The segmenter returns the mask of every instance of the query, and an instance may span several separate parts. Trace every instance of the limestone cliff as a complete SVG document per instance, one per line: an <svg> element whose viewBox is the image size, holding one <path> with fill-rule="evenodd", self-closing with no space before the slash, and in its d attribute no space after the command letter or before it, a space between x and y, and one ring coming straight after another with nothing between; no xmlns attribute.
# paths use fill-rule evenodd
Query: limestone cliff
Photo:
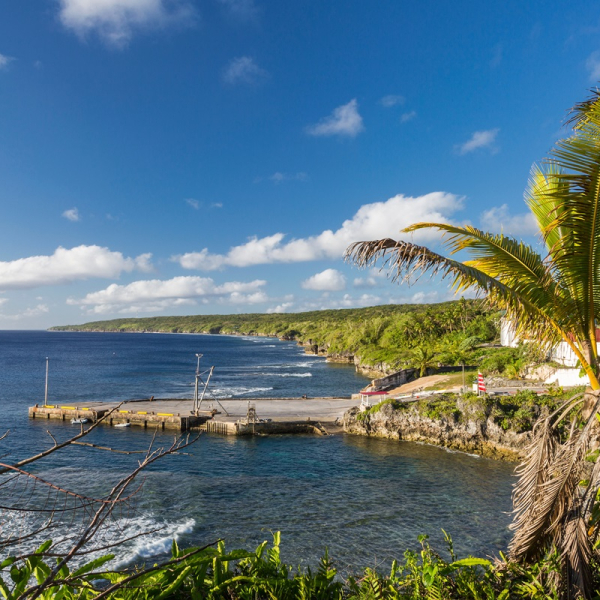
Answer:
<svg viewBox="0 0 600 600"><path fill-rule="evenodd" d="M395 403L384 403L374 409L361 413L357 407L346 412L343 418L343 427L347 433L427 443L476 454L491 458L512 461L520 460L531 437L530 431L517 431L507 426L506 421L498 420L498 414L494 407L472 399L464 400L439 399L433 400L422 400L405 404Z"/></svg>

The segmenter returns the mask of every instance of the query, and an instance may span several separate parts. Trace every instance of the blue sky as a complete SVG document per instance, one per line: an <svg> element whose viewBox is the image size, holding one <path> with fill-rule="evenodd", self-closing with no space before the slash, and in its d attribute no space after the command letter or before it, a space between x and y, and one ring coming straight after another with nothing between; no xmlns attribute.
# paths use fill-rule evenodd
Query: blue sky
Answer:
<svg viewBox="0 0 600 600"><path fill-rule="evenodd" d="M441 301L451 297L445 283L422 281L411 287L394 285L376 272L360 271L342 263L343 248L355 240L402 236L398 230L415 221L436 220L471 224L535 241L535 231L522 199L531 165L546 155L563 130L567 108L586 97L600 79L600 11L590 2L360 2L274 2L266 0L23 0L0 5L0 328L36 328L124 316L308 310L401 302ZM424 233L415 241L436 245L438 241Z"/></svg>

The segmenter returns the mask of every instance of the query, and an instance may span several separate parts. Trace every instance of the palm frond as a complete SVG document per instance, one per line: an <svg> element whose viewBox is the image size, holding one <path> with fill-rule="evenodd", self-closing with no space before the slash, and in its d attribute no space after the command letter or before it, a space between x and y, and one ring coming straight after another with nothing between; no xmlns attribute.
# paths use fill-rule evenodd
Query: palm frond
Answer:
<svg viewBox="0 0 600 600"><path fill-rule="evenodd" d="M381 259L381 269L387 269L393 281L415 281L426 272L433 276L440 274L442 278L453 277L452 286L456 292L473 288L486 297L487 302L496 307L505 310L508 318L516 324L518 334L550 344L556 343L562 339L562 326L545 308L539 298L546 293L543 289L523 282L527 277L531 283L534 277L529 266L530 275L526 275L527 267L522 267L522 277L508 281L518 287L514 290L510 285L468 263L463 263L443 256L432 251L425 247L400 240L396 241L389 238L370 242L358 242L350 246L346 252L346 260L353 262L360 267L373 266ZM426 224L430 226L445 228L445 224ZM569 311L558 307L567 319ZM528 298L523 291L526 287L530 292Z"/></svg>
<svg viewBox="0 0 600 600"><path fill-rule="evenodd" d="M453 255L461 251L468 251L472 258L464 263L474 267L508 286L515 292L546 313L552 307L552 313L557 321L561 320L557 313L557 309L562 311L565 317L571 313L563 304L570 301L568 297L564 297L553 278L549 266L532 247L509 236L485 232L470 226L457 226L435 223L416 223L403 231L410 232L426 228L436 228L444 234L444 244Z"/></svg>
<svg viewBox="0 0 600 600"><path fill-rule="evenodd" d="M550 469L553 462L558 444L555 430L549 417L535 426L533 439L527 449L526 457L515 471L519 479L513 491L513 508L514 518L510 528L514 530L515 534L509 545L510 557L516 560L530 556L544 530L536 521L536 512L543 490L543 486L551 475Z"/></svg>
<svg viewBox="0 0 600 600"><path fill-rule="evenodd" d="M597 276L597 268L600 258L600 131L596 125L589 123L581 126L576 135L567 139L559 140L553 150L549 168L545 174L546 184L545 190L539 187L535 190L541 194L539 202L547 207L561 206L559 211L552 207L553 218L545 227L545 233L552 232L553 240L550 250L555 273L559 274L561 284L568 289L577 307L580 320L586 324L585 329L590 340L595 340L595 321L597 308L600 304L600 283ZM591 349L596 356L595 343Z"/></svg>
<svg viewBox="0 0 600 600"><path fill-rule="evenodd" d="M580 503L576 503L576 505L569 513L560 539L561 545L560 549L569 589L574 590L583 598L590 598L593 592L592 583L592 575L590 565L590 561L592 553L587 533L586 521L582 515Z"/></svg>
<svg viewBox="0 0 600 600"><path fill-rule="evenodd" d="M600 128L600 111L598 106L600 102L600 90L597 88L590 90L591 96L579 103L577 103L570 109L569 114L570 115L566 123L568 125L572 125L575 131L589 124L594 124Z"/></svg>

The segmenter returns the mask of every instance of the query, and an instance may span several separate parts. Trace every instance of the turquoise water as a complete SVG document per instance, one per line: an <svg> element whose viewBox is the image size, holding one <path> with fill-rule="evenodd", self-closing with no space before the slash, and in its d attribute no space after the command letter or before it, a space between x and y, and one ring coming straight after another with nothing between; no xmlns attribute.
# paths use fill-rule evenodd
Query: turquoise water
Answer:
<svg viewBox="0 0 600 600"><path fill-rule="evenodd" d="M251 547L281 529L285 558L293 562L314 563L327 545L340 568L385 564L416 544L417 535L429 534L435 546L442 548L442 528L452 535L459 553L492 554L507 547L512 465L418 444L343 435L327 437L293 436L238 438L203 435L185 456L169 456L146 471L144 487L133 506L114 517L109 536L123 537L159 526L163 529L146 538L133 541L119 550L119 560L145 560L166 552L174 535L182 544L200 544L224 538L230 547ZM195 365L193 351L202 351L222 372L216 383L222 395L244 394L247 389L265 388L251 395L280 396L349 394L365 383L350 367L334 367L315 357L307 357L293 344L265 339L260 340L207 336L95 334L53 334L42 332L0 332L0 424L11 432L1 448L14 459L49 445L47 427L59 441L74 433L72 425L27 420L26 407L43 394L44 356L51 357L51 399L107 399L160 395L188 395ZM87 448L75 448L33 467L40 476L71 489L98 495L130 469L135 457L111 454ZM147 448L150 437L146 431L103 428L93 433L91 442L130 450ZM155 440L158 445L170 444L173 437L164 435Z"/></svg>

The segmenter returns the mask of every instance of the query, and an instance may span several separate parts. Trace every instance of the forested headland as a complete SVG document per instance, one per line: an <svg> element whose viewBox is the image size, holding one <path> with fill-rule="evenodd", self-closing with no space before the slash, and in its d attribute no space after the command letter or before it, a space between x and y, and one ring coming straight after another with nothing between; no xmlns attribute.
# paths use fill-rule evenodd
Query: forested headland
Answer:
<svg viewBox="0 0 600 600"><path fill-rule="evenodd" d="M532 358L523 356L523 349L499 348L492 347L499 339L500 312L489 309L482 300L463 299L435 304L413 304L385 305L363 308L313 311L305 313L204 315L128 318L53 327L52 331L197 333L272 336L288 340L294 340L306 347L307 351L326 356L330 359L353 363L361 370L376 373L388 373L401 368L418 368L422 370L440 365L475 365L490 373L517 374Z"/></svg>

